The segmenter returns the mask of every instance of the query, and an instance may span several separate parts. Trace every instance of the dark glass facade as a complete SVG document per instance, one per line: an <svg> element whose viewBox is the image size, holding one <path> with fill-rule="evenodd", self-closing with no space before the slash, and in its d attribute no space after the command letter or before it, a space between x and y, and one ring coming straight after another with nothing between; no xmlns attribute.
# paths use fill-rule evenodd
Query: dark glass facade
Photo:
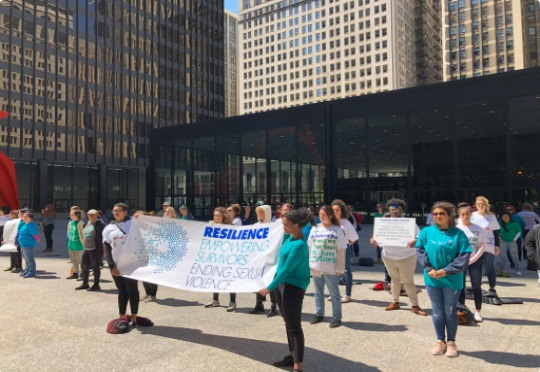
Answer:
<svg viewBox="0 0 540 372"><path fill-rule="evenodd" d="M149 137L152 129L224 117L223 22L223 2L216 0L57 0L3 0L0 6L0 108L10 113L10 117L0 121L0 150L16 161L22 205L39 208L49 201L62 210L70 206L109 208L115 201L124 200L136 206L144 206L146 199L145 181L149 155Z"/></svg>
<svg viewBox="0 0 540 372"><path fill-rule="evenodd" d="M198 216L208 216L213 207L233 202L268 202L319 203L338 197L356 205L361 212L370 213L378 201L384 201L394 196L407 200L411 214L419 216L437 200L464 201L472 202L477 195L486 195L497 208L506 202L538 202L540 198L540 158L537 153L540 142L540 68L514 72L310 105L220 120L195 126L158 129L153 132L151 170L155 180L148 186L152 195L151 205L159 206L162 201L187 202Z"/></svg>

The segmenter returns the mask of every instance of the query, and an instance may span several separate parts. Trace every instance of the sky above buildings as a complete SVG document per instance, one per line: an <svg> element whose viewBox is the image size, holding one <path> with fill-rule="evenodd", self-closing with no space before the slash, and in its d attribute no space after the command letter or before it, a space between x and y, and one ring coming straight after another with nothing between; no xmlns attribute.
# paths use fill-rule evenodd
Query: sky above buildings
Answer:
<svg viewBox="0 0 540 372"><path fill-rule="evenodd" d="M225 9L237 14L238 14L238 0L226 0L224 1L225 5Z"/></svg>

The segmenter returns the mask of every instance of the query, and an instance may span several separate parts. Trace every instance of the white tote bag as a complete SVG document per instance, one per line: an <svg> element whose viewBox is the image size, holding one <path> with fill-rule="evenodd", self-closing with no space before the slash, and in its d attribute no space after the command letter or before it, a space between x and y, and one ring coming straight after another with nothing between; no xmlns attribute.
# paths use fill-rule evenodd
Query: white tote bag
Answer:
<svg viewBox="0 0 540 372"><path fill-rule="evenodd" d="M7 243L1 246L0 247L0 252L6 252L13 253L17 252L17 247L13 244Z"/></svg>

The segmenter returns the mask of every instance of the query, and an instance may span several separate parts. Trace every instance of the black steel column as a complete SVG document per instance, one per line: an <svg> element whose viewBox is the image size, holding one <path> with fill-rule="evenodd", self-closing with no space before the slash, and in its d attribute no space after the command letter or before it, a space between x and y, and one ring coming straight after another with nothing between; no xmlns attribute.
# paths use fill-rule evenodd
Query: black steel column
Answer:
<svg viewBox="0 0 540 372"><path fill-rule="evenodd" d="M325 155L326 171L326 182L324 196L325 194L325 201L328 203L336 197L337 179L336 161L335 152L335 142L333 119L333 108L331 104L327 104L325 108L325 120L326 142L326 151Z"/></svg>
<svg viewBox="0 0 540 372"><path fill-rule="evenodd" d="M108 187L107 170L107 166L103 164L99 164L98 167L98 207L104 211L110 207L107 204L107 191Z"/></svg>
<svg viewBox="0 0 540 372"><path fill-rule="evenodd" d="M48 188L48 173L47 162L44 160L38 160L37 164L38 170L38 177L39 187L37 187L38 191L38 205L34 208L43 208L46 204L50 203L54 203L54 200L47 200Z"/></svg>

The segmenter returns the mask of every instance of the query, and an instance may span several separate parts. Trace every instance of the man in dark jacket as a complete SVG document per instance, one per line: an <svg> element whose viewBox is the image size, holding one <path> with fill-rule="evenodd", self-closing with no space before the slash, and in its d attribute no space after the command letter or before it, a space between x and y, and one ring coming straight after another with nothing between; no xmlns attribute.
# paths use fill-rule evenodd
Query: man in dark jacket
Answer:
<svg viewBox="0 0 540 372"><path fill-rule="evenodd" d="M537 266L538 274L539 278L538 280L540 286L540 224L537 224L529 231L525 238L524 246L526 250L528 261L529 259L530 265L534 262Z"/></svg>

